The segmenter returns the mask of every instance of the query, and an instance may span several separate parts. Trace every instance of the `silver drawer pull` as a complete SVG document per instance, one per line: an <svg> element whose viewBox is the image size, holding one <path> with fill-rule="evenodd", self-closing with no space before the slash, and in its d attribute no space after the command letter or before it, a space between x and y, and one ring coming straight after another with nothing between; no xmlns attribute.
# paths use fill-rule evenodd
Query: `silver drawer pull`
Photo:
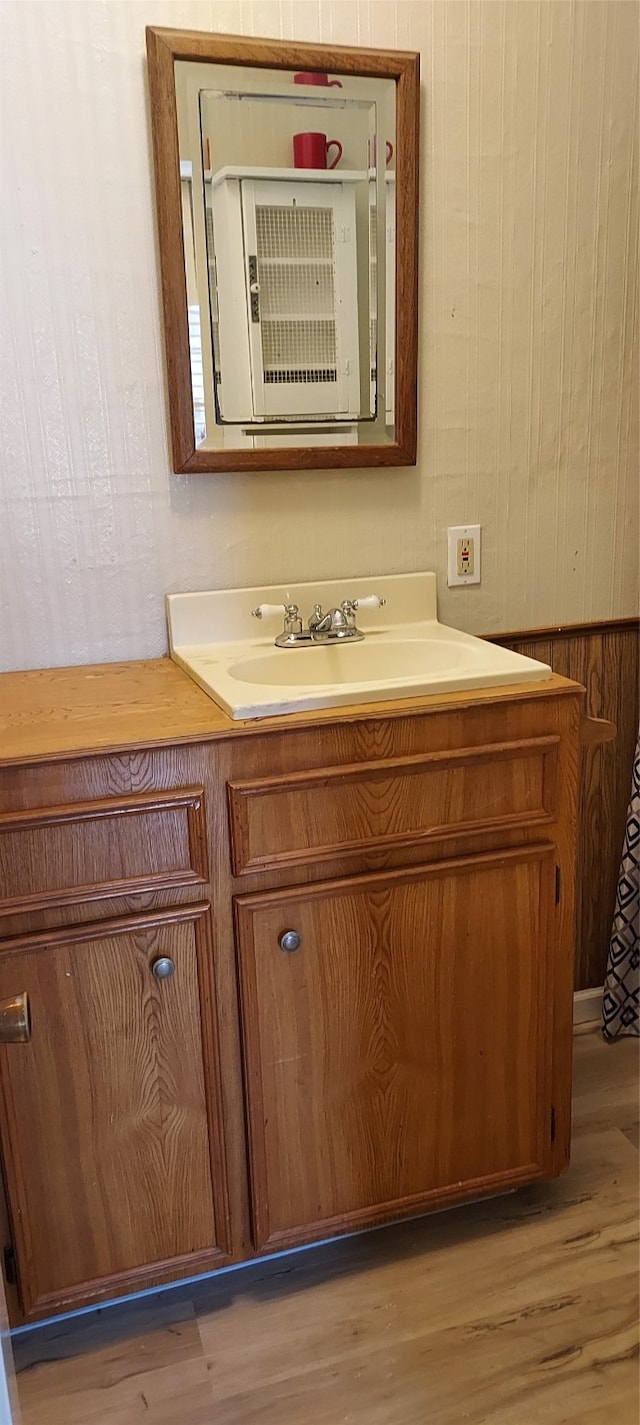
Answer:
<svg viewBox="0 0 640 1425"><path fill-rule="evenodd" d="M31 1038L31 1031L30 1010L28 996L25 992L16 996L0 1000L0 1043L4 1044L29 1042Z"/></svg>
<svg viewBox="0 0 640 1425"><path fill-rule="evenodd" d="M159 957L151 964L152 973L157 980L162 980L170 978L175 973L175 963L170 957Z"/></svg>
<svg viewBox="0 0 640 1425"><path fill-rule="evenodd" d="M288 952L296 951L301 946L301 937L295 930L287 930L280 935L278 943L281 949Z"/></svg>

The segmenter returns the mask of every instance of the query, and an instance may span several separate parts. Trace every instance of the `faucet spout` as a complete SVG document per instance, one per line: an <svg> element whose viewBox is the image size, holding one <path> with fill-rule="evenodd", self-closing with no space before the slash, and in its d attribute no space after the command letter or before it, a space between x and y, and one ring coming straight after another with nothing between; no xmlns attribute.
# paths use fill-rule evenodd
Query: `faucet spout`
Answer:
<svg viewBox="0 0 640 1425"><path fill-rule="evenodd" d="M316 604L313 613L308 622L311 637L313 641L339 641L345 639L355 640L363 636L356 627L355 614L355 607L351 601L345 600L339 607L335 607L323 614L321 605Z"/></svg>
<svg viewBox="0 0 640 1425"><path fill-rule="evenodd" d="M317 603L314 606L314 610L308 621L308 627L312 635L318 633L328 633L332 625L332 616L334 611L328 611L324 613L321 604Z"/></svg>
<svg viewBox="0 0 640 1425"><path fill-rule="evenodd" d="M342 631L355 626L355 619L351 620L346 602L339 607L335 607L324 613L320 604L314 605L314 611L308 621L308 626L312 635L337 635Z"/></svg>

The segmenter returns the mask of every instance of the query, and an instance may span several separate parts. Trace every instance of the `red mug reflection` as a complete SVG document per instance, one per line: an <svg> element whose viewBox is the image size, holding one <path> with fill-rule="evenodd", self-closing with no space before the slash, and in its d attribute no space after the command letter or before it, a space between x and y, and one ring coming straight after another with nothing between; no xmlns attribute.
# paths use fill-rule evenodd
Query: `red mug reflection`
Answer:
<svg viewBox="0 0 640 1425"><path fill-rule="evenodd" d="M377 145L375 136L369 139L368 149L369 155L369 168L375 168L377 160ZM394 150L393 144L388 139L386 142L386 164L388 165L393 156Z"/></svg>
<svg viewBox="0 0 640 1425"><path fill-rule="evenodd" d="M318 132L304 132L293 135L293 144L294 164L295 168L322 169L334 169L342 156L342 144L336 139L327 139L325 134ZM333 147L337 148L337 154L331 163L327 162L329 150Z"/></svg>
<svg viewBox="0 0 640 1425"><path fill-rule="evenodd" d="M293 83L327 87L343 87L342 82L336 79L330 80L327 73L321 72L299 72L294 75Z"/></svg>

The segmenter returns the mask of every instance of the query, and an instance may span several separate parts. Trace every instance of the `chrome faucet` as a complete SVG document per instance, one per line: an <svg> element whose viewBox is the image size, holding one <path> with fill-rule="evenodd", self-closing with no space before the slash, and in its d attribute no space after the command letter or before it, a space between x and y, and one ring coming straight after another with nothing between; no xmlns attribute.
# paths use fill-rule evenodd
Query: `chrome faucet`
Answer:
<svg viewBox="0 0 640 1425"><path fill-rule="evenodd" d="M262 604L252 611L252 616L259 619L284 611L284 630L274 638L276 646L287 648L348 641L361 641L366 636L356 625L356 613L359 608L382 608L387 601L374 593L359 599L346 599L338 606L324 612L321 604L317 603L305 629L297 604Z"/></svg>

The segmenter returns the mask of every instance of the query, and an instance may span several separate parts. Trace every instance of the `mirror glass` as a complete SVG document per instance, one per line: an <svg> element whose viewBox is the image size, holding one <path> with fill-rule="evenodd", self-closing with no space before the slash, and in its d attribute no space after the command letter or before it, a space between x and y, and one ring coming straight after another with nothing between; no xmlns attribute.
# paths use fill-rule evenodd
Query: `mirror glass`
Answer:
<svg viewBox="0 0 640 1425"><path fill-rule="evenodd" d="M301 447L386 445L395 441L396 208L396 86L394 79L177 60L174 67L193 408L197 451L261 450Z"/></svg>

